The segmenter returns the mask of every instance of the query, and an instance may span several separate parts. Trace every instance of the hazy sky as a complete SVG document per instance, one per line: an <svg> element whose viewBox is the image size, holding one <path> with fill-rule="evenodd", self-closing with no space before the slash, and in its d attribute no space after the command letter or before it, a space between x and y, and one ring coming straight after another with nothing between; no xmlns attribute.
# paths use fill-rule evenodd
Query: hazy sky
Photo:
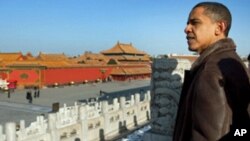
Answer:
<svg viewBox="0 0 250 141"><path fill-rule="evenodd" d="M184 31L190 9L200 0L0 0L0 52L16 52L21 51L24 53L30 52L36 56L41 51L47 53L64 53L68 55L76 55L84 53L86 51L91 51L95 53L111 48L119 41L122 43L132 43L135 47L152 55L173 53L184 54L193 54L188 51ZM223 3L230 9L233 17L233 22L231 31L229 35L237 43L237 52L241 55L248 55L250 52L250 1L246 0L219 0Z"/></svg>

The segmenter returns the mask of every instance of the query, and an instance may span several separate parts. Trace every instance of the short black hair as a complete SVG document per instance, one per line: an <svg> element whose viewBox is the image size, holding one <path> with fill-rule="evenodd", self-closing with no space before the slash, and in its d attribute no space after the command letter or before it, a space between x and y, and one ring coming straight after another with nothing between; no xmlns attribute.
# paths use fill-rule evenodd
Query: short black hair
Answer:
<svg viewBox="0 0 250 141"><path fill-rule="evenodd" d="M204 9L204 14L211 18L213 20L217 22L218 21L224 21L226 24L226 29L224 33L226 37L227 37L231 27L232 21L232 17L230 12L228 8L224 5L220 3L216 2L202 2L200 3L199 3L193 7L192 12L195 8L199 7L203 7Z"/></svg>

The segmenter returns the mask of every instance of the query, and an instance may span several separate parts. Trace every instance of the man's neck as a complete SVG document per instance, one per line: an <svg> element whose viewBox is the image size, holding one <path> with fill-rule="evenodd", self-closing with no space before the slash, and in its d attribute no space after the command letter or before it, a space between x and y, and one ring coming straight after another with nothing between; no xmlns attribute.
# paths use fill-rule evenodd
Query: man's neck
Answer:
<svg viewBox="0 0 250 141"><path fill-rule="evenodd" d="M224 35L222 36L219 37L219 36L215 39L214 39L212 43L211 41L211 44L204 48L202 48L196 52L201 55L204 51L211 47L213 47L214 44L219 41L223 39L228 38L224 36Z"/></svg>

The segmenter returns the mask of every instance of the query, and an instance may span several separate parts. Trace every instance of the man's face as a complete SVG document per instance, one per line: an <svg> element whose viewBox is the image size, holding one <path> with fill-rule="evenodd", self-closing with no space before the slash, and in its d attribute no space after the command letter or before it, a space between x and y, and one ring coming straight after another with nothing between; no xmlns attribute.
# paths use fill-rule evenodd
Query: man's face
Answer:
<svg viewBox="0 0 250 141"><path fill-rule="evenodd" d="M216 22L213 22L209 17L204 14L203 15L204 9L203 7L197 7L190 13L185 30L187 41L189 48L190 51L195 51L199 53L200 53L211 44L215 42L216 40L216 33L215 33L217 26Z"/></svg>

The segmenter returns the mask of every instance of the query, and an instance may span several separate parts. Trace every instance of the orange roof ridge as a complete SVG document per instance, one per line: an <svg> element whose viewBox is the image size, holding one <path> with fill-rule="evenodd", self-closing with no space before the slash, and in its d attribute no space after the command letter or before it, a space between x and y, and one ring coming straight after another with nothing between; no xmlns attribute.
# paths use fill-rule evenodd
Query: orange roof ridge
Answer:
<svg viewBox="0 0 250 141"><path fill-rule="evenodd" d="M5 52L6 53L0 52L0 57L1 59L6 61L6 60L11 61L15 61L19 58L24 56L23 55L21 52L14 52L16 53L10 52L7 53Z"/></svg>
<svg viewBox="0 0 250 141"><path fill-rule="evenodd" d="M146 53L142 51L140 51L133 46L131 42L130 44L121 43L118 41L116 45L110 49L102 51L101 53L106 54L112 54L110 53L114 54L118 54L122 53L125 54L123 53L136 54L143 54L145 55Z"/></svg>
<svg viewBox="0 0 250 141"><path fill-rule="evenodd" d="M60 60L69 60L67 56L63 53L59 54L53 53L47 54L40 52L38 56L37 57L37 58L45 61Z"/></svg>
<svg viewBox="0 0 250 141"><path fill-rule="evenodd" d="M118 45L118 46L121 50L124 54L126 51L122 48L121 44L119 44ZM122 44L122 45L126 45L124 44Z"/></svg>

